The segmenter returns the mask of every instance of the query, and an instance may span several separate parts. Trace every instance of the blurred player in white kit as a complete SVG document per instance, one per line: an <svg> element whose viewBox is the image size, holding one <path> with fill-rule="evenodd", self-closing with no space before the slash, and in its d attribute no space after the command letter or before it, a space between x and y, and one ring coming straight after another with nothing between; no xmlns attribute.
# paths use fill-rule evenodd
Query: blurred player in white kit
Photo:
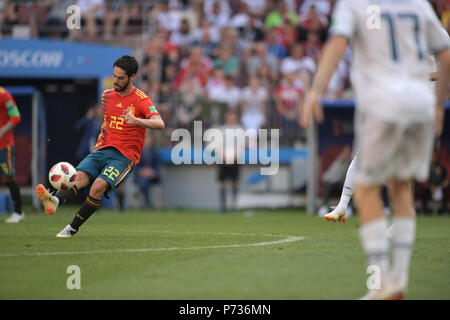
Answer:
<svg viewBox="0 0 450 320"><path fill-rule="evenodd" d="M324 215L324 218L329 221L345 221L347 217L347 211L350 200L353 194L354 188L354 179L356 168L357 155L355 155L350 164L347 171L339 202L335 207L330 207L334 210ZM430 74L429 75L430 84L434 91L436 89L435 84L438 74L437 69L437 65L435 59L433 55L427 55L426 58L428 61ZM441 28L442 37L447 39L448 42L449 37L445 30L446 29ZM387 229L389 238L392 232L392 226Z"/></svg>
<svg viewBox="0 0 450 320"><path fill-rule="evenodd" d="M430 4L424 0L341 0L336 3L331 28L332 37L324 48L316 77L306 99L301 118L302 126L306 128L312 115L317 122L322 122L323 114L319 100L325 89L334 70L351 42L353 52L352 75L356 106L355 125L355 148L358 159L354 164L355 197L360 218L360 237L368 265L379 267L380 283L379 288L371 288L362 299L402 299L407 288L409 266L414 243L416 226L412 195L410 191L412 179L424 181L428 175L434 136L439 136L442 131L445 103L450 70L450 54L448 37L442 37L442 27ZM389 244L386 232L387 220L384 215L380 192L382 184L387 184L390 192L390 202L393 209L392 252L392 266L389 265ZM429 82L429 64L426 58L427 54L434 54L440 61L436 94Z"/></svg>

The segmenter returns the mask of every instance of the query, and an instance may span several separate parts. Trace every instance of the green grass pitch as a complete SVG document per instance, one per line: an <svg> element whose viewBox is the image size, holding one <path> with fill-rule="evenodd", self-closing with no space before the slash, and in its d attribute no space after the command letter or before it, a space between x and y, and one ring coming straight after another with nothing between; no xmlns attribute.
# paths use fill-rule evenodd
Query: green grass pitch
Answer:
<svg viewBox="0 0 450 320"><path fill-rule="evenodd" d="M103 209L93 215L82 227L74 238L60 239L54 236L72 220L76 207L63 207L52 216L47 216L43 212L35 213L29 207L25 222L17 224L5 224L6 215L0 215L0 299L188 299L217 300L271 299L278 300L322 299L357 299L366 293L366 280L370 275L366 273L365 258L358 236L358 219L354 216L344 223L327 222L317 217L307 216L303 211L287 210L259 211L220 216L210 211L128 211L124 213ZM408 299L450 299L450 217L418 217L416 240L411 266ZM71 274L66 272L69 265L77 265L81 271L81 289L68 290L66 283Z"/></svg>

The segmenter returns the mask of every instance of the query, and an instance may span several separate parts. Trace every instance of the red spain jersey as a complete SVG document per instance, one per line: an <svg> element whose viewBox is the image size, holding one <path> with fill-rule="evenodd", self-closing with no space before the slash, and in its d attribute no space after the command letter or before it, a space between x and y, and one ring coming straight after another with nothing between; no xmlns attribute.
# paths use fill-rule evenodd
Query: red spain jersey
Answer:
<svg viewBox="0 0 450 320"><path fill-rule="evenodd" d="M125 96L121 96L113 89L108 89L103 92L101 96L101 101L104 114L104 118L101 130L96 144L93 151L98 150L108 147L113 147L120 151L125 157L132 161L135 165L139 162L145 139L146 128L127 124L124 118L120 117L125 109L130 109L137 118L147 119L153 116L159 114L151 99L143 92L136 87L131 93Z"/></svg>
<svg viewBox="0 0 450 320"><path fill-rule="evenodd" d="M15 101L12 96L7 90L0 86L0 127L2 127L9 122L10 122L15 126L21 121L20 114ZM14 146L14 141L13 132L14 131L10 130L4 134L0 139L0 150L5 148L9 146Z"/></svg>

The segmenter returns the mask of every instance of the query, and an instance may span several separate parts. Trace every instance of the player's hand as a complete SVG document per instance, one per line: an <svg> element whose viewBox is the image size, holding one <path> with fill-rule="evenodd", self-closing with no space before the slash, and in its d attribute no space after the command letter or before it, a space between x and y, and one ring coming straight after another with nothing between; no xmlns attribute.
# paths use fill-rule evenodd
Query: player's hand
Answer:
<svg viewBox="0 0 450 320"><path fill-rule="evenodd" d="M302 107L299 121L301 127L305 128L305 129L309 127L310 120L312 115L317 124L323 122L323 110L319 100L319 93L316 89L311 89L307 94L305 100L303 107Z"/></svg>
<svg viewBox="0 0 450 320"><path fill-rule="evenodd" d="M135 125L137 124L137 120L130 109L125 109L127 110L124 110L122 115L120 117L125 119L125 122L130 125Z"/></svg>

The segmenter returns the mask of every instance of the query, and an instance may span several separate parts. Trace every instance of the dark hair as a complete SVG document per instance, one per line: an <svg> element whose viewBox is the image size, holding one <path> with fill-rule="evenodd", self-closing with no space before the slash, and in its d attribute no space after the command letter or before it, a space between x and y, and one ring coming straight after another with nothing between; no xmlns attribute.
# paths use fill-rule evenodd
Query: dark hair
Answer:
<svg viewBox="0 0 450 320"><path fill-rule="evenodd" d="M113 67L117 67L125 71L125 72L130 78L133 74L137 74L138 68L138 64L137 60L133 57L132 56L124 55L116 60L113 65Z"/></svg>

